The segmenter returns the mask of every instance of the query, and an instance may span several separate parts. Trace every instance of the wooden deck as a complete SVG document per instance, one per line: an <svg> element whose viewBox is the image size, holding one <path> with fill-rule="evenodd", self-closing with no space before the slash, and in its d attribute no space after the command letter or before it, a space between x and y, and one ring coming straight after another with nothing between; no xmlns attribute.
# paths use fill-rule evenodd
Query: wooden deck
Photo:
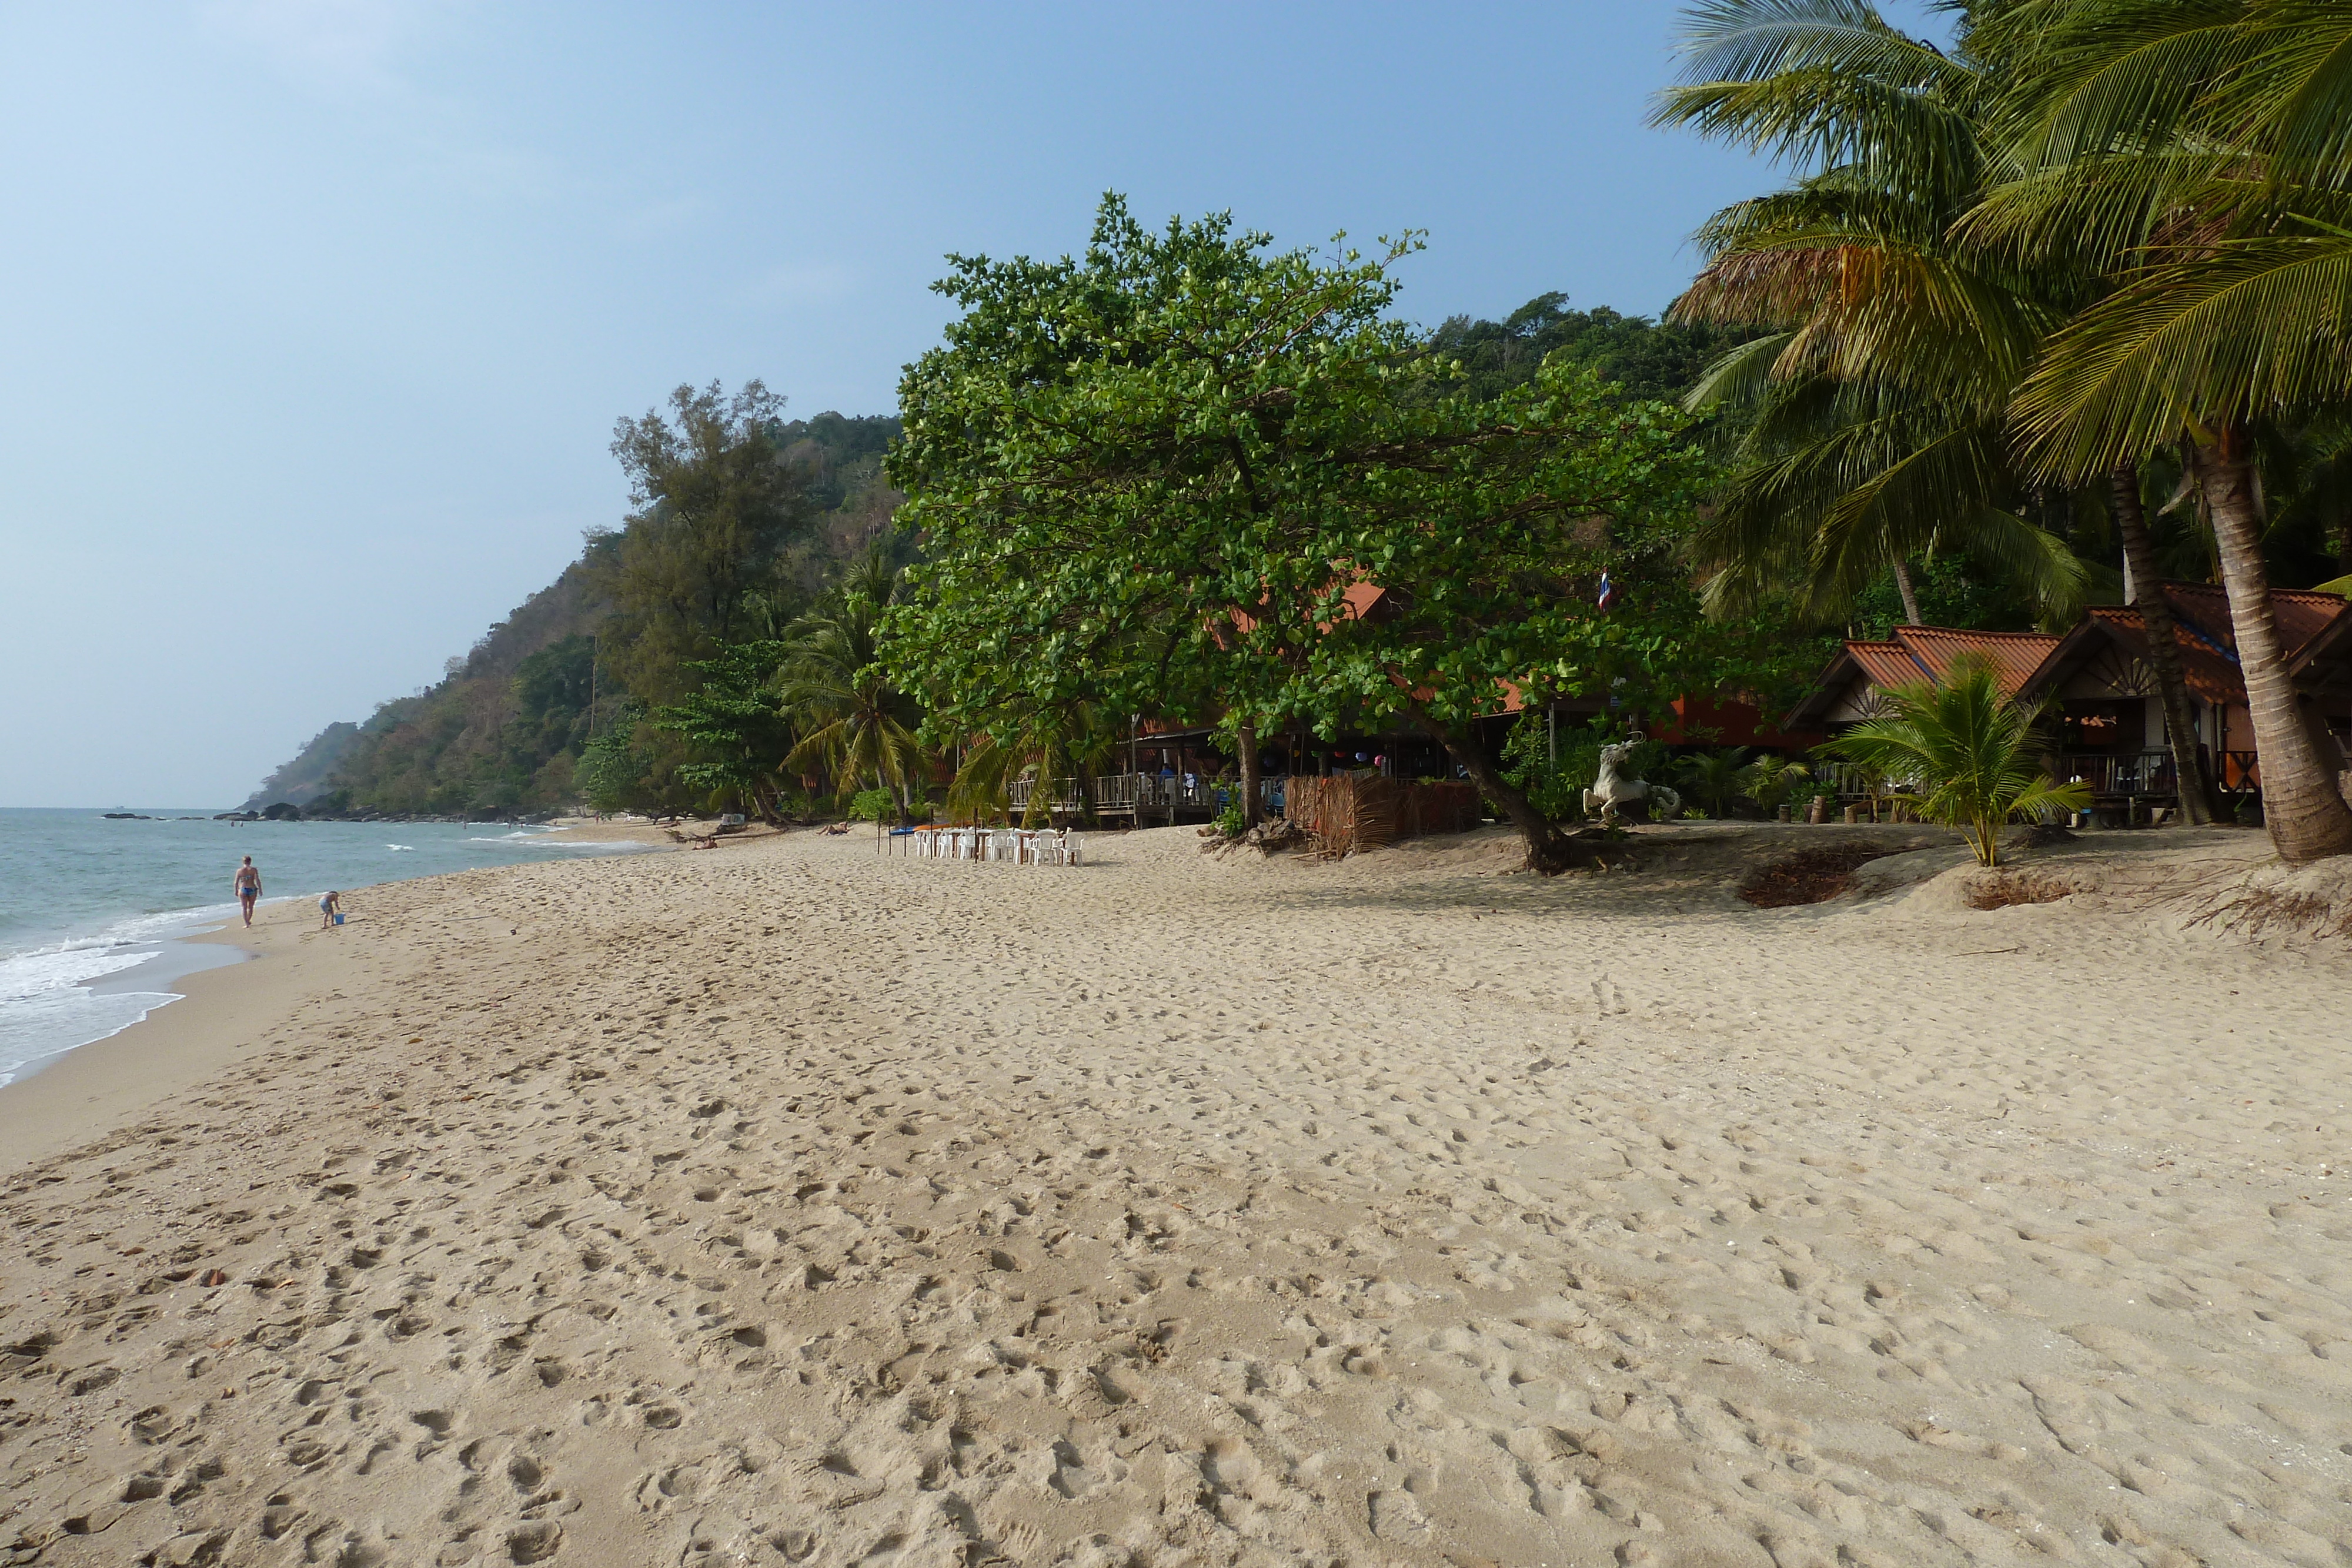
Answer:
<svg viewBox="0 0 2352 1568"><path fill-rule="evenodd" d="M1212 821L1224 809L1234 786L1195 774L1172 776L1129 772L1085 779L1067 778L1045 781L1045 810L1056 823L1074 821L1091 813L1097 820L1125 820L1137 826ZM1017 820L1026 817L1038 781L1024 779L1009 786L1011 813ZM1272 779L1261 782L1271 808L1279 809L1279 793Z"/></svg>

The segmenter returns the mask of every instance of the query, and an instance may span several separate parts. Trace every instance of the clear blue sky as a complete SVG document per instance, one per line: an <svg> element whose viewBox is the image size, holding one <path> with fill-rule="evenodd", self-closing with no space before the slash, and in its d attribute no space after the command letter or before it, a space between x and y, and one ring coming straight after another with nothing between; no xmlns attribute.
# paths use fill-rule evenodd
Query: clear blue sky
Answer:
<svg viewBox="0 0 2352 1568"><path fill-rule="evenodd" d="M1507 5L902 5L437 4L428 0L207 0L191 5L4 5L0 354L0 656L6 673L0 805L232 804L321 726L415 689L576 554L583 528L617 520L625 491L606 447L615 417L646 410L678 382L762 378L801 413L889 412L898 369L937 337L943 303L927 291L945 251L1056 254L1079 245L1099 193L1121 189L1145 220L1221 208L1290 244L1425 228L1431 247L1407 272L1410 316L1499 315L1548 288L1634 313L1658 312L1692 270L1685 236L1709 211L1772 180L1769 170L1643 123L1648 96L1669 78L1673 5L1643 0ZM1924 27L1919 3L1889 13Z"/></svg>

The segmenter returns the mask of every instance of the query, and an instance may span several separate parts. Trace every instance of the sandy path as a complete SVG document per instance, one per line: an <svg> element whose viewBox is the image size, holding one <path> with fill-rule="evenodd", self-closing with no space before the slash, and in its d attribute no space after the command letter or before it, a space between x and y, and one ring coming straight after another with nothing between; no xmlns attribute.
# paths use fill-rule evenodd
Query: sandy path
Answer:
<svg viewBox="0 0 2352 1568"><path fill-rule="evenodd" d="M1413 848L1339 866L1202 859L1183 831L1100 841L1102 863L1075 873L874 860L869 844L799 836L717 852L481 873L380 890L332 973L239 1079L215 1081L149 1122L11 1177L0 1204L14 1243L0 1279L0 1550L11 1563L2341 1563L2352 1526L2352 1226L2346 1215L2346 956L2179 936L2122 900L1961 913L1936 883L1899 899L1759 913L1727 894L1723 847L1699 836L1630 878L1498 879L1488 848Z"/></svg>

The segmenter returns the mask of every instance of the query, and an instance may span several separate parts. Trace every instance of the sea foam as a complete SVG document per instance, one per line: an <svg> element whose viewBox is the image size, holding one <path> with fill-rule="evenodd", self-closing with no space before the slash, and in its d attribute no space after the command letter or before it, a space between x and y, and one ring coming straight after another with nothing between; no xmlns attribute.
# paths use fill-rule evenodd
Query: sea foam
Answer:
<svg viewBox="0 0 2352 1568"><path fill-rule="evenodd" d="M55 1055L65 1045L86 1043L118 1033L175 996L166 992L93 992L91 984L155 959L166 939L216 925L236 915L235 905L217 905L132 917L116 923L97 934L0 956L0 1085L13 1081L26 1066Z"/></svg>

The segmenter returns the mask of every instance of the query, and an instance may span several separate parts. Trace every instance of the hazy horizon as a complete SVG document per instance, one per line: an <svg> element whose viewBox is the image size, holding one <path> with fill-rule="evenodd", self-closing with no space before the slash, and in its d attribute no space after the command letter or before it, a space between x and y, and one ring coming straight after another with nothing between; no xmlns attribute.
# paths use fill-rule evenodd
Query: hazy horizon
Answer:
<svg viewBox="0 0 2352 1568"><path fill-rule="evenodd" d="M577 554L583 529L619 520L626 487L606 448L615 418L646 411L678 383L762 378L798 414L892 413L898 370L936 339L948 307L928 289L948 252L1053 255L1079 246L1100 193L1119 189L1145 222L1222 209L1292 246L1423 228L1431 246L1404 268L1408 317L1501 316L1540 292L1654 316L1691 274L1690 229L1774 177L1762 164L1643 124L1651 95L1671 79L1674 5L1202 7L1134 15L1064 8L494 6L440 0L201 0L127 9L10 5L4 116L18 155L0 175L16 221L0 271L18 310L1 377L11 482L0 517L13 568L0 582L16 744L0 765L0 805L81 807L162 800L235 805L317 731L418 688ZM1888 13L1928 26L1918 3Z"/></svg>

